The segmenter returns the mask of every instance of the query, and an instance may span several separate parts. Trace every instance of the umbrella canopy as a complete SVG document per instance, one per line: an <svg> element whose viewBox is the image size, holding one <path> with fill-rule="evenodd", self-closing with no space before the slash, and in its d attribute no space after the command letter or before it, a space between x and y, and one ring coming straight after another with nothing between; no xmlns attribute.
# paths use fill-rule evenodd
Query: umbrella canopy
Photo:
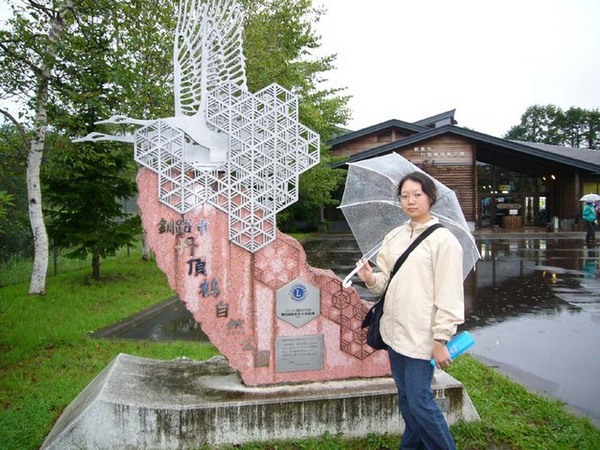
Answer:
<svg viewBox="0 0 600 450"><path fill-rule="evenodd" d="M409 218L403 211L398 196L398 186L401 179L406 175L415 171L424 172L409 161L396 153L354 163L350 163L343 197L340 207L365 258L375 263L377 254L387 233L406 222ZM463 274L465 278L475 265L480 256L476 243L467 223L455 193L449 188L429 175L434 182L437 190L437 200L431 208L431 213L435 217L456 236L463 249ZM356 271L355 269L344 281L345 288L350 285L349 279Z"/></svg>
<svg viewBox="0 0 600 450"><path fill-rule="evenodd" d="M591 193L587 194L586 194L579 199L579 201L588 202L596 202L600 201L600 195Z"/></svg>

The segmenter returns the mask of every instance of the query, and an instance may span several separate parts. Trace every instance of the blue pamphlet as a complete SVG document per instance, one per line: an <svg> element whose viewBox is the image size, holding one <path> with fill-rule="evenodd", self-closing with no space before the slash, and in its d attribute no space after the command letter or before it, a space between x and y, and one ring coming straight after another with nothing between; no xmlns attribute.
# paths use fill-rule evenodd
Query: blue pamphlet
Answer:
<svg viewBox="0 0 600 450"><path fill-rule="evenodd" d="M452 340L448 342L447 346L451 359L454 359L461 354L474 345L475 342L472 336L466 330L453 338ZM432 358L430 362L432 366L436 365L436 360Z"/></svg>

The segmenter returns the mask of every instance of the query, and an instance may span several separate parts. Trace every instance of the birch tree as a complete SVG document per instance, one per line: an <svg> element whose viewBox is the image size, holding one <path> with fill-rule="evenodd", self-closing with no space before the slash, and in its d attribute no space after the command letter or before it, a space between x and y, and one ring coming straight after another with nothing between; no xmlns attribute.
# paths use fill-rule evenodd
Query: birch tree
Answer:
<svg viewBox="0 0 600 450"><path fill-rule="evenodd" d="M61 36L73 7L73 0L58 1L55 6L50 2L30 1L10 2L14 16L9 22L10 29L2 31L0 35L0 63L3 69L0 81L5 94L26 102L33 112L32 128L33 136L29 145L27 168L28 209L34 242L34 261L29 290L29 294L40 295L45 293L48 258L48 237L42 211L42 201L40 181L40 169L48 123L47 109L50 86Z"/></svg>
<svg viewBox="0 0 600 450"><path fill-rule="evenodd" d="M34 261L29 292L33 294L44 294L46 287L49 247L47 228L44 220L40 171L45 148L48 144L47 129L72 137L84 133L82 129L93 127L93 122L116 111L135 116L144 116L171 103L165 101L170 93L164 92L165 76L171 76L168 67L170 44L165 28L172 20L172 3L167 0L159 0L149 3L139 0L125 2L100 0L57 1L47 0L7 1L13 14L0 32L0 62L4 69L0 74L0 98L16 100L22 109L18 117L3 109L0 113L20 130L27 129L28 143L27 177L29 218L34 244ZM109 52L101 57L115 62L110 80L98 89L81 90L80 77L95 70L89 63L95 56L83 43L94 28L99 35L103 33L110 42ZM102 98L92 98L91 94L100 91L113 99L112 105L106 105ZM116 96L123 99L117 110L114 101Z"/></svg>

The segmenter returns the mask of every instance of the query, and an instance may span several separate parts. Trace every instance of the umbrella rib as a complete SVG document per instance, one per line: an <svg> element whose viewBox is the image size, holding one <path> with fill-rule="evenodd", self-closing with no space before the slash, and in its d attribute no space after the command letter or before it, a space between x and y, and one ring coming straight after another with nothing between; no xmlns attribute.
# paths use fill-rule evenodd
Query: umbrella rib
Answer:
<svg viewBox="0 0 600 450"><path fill-rule="evenodd" d="M396 186L400 185L399 184L399 180L395 180L391 178L391 176L374 168L368 166L362 165L359 163L349 163L346 165L350 166L354 166L358 169L368 171L382 176L386 178L392 183Z"/></svg>
<svg viewBox="0 0 600 450"><path fill-rule="evenodd" d="M338 206L339 209L342 209L346 207L357 206L359 206L371 204L388 204L394 206L401 207L400 203L398 202L393 201L389 200L365 200L367 201L362 201L350 203Z"/></svg>

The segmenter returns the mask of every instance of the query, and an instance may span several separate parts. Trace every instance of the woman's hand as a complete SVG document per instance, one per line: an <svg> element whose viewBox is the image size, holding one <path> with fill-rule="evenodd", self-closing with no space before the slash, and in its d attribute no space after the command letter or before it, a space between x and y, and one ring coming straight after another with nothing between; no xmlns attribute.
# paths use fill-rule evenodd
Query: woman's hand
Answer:
<svg viewBox="0 0 600 450"><path fill-rule="evenodd" d="M366 284L371 286L374 284L375 280L373 276L373 272L371 267L367 259L361 258L356 264L357 267L359 267L357 274L361 280Z"/></svg>
<svg viewBox="0 0 600 450"><path fill-rule="evenodd" d="M449 354L447 347L442 343L434 340L434 344L432 352L432 357L436 362L436 367L442 369L448 367L452 361Z"/></svg>

